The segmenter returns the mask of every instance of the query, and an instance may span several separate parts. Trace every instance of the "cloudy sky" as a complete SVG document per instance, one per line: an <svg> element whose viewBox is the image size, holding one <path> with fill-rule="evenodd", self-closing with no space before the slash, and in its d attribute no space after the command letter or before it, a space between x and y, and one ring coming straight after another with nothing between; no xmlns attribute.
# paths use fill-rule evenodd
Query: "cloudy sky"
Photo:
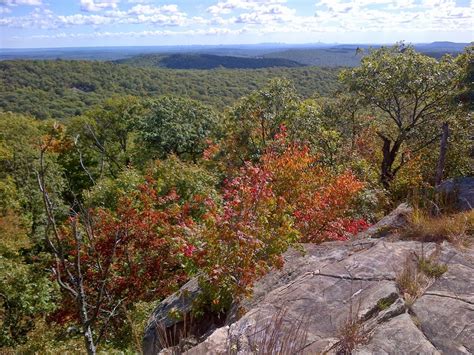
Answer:
<svg viewBox="0 0 474 355"><path fill-rule="evenodd" d="M0 0L0 48L29 47L92 46L222 44L277 42L296 43L332 42L347 43L389 43L401 40L415 43L444 40L466 42L474 41L474 0Z"/></svg>

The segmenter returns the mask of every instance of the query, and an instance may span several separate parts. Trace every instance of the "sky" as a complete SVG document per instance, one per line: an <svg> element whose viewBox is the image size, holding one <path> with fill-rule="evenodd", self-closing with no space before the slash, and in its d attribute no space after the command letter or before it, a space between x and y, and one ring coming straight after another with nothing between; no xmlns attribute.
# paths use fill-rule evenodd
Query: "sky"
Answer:
<svg viewBox="0 0 474 355"><path fill-rule="evenodd" d="M32 48L110 46L188 45L197 44L209 45L224 44L287 43L392 43L402 40L412 43L439 41L470 42L474 40L474 0L0 0L0 48Z"/></svg>

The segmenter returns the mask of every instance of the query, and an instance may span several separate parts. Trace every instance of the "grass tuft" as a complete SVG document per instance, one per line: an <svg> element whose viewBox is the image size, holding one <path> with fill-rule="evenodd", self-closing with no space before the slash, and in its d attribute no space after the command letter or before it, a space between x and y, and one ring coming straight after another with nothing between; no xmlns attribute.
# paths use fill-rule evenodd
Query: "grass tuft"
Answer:
<svg viewBox="0 0 474 355"><path fill-rule="evenodd" d="M474 210L454 214L435 216L431 216L422 210L419 209L414 211L409 224L401 233L401 238L406 239L415 240L423 242L434 242L438 243L447 241L459 246L468 246L474 241Z"/></svg>
<svg viewBox="0 0 474 355"><path fill-rule="evenodd" d="M252 354L259 354L263 355L270 354L277 354L288 355L300 353L307 342L308 330L307 332L308 323L305 315L295 321L289 321L287 315L287 309L281 309L270 319L264 322L258 321L254 332L248 337L250 350L252 351ZM235 351L228 353L237 353Z"/></svg>
<svg viewBox="0 0 474 355"><path fill-rule="evenodd" d="M448 270L448 266L445 264L438 263L435 261L431 259L424 258L420 258L418 261L418 266L419 270L423 272L426 276L434 278L438 278L442 275Z"/></svg>
<svg viewBox="0 0 474 355"><path fill-rule="evenodd" d="M397 274L396 281L398 287L405 300L406 305L409 307L422 295L425 289L430 285L431 279L428 277L418 269L418 264L407 258L404 265L402 270Z"/></svg>

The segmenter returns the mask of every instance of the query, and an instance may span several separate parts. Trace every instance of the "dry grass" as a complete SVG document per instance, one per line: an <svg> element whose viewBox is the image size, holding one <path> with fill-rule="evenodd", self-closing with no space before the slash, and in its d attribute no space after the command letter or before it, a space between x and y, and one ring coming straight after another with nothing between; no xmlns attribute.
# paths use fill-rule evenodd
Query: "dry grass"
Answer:
<svg viewBox="0 0 474 355"><path fill-rule="evenodd" d="M191 316L185 314L180 321L174 324L172 327L168 328L161 322L156 322L156 330L159 347L163 349L168 349L168 353L176 355L182 354L185 350L185 341L192 336L192 326L193 320Z"/></svg>
<svg viewBox="0 0 474 355"><path fill-rule="evenodd" d="M337 334L338 342L335 349L338 355L350 355L358 345L366 344L369 340L369 334L363 325L363 321L359 317L362 300L359 296L356 306L353 297L350 299L348 315L345 322L339 326ZM351 285L351 294L354 294Z"/></svg>
<svg viewBox="0 0 474 355"><path fill-rule="evenodd" d="M359 345L364 344L368 342L369 338L367 331L363 327L362 322L358 319L354 317L349 317L345 323L339 328L338 337L339 341L336 350L336 354L347 355L351 354L354 349Z"/></svg>
<svg viewBox="0 0 474 355"><path fill-rule="evenodd" d="M305 315L295 320L289 320L287 309L281 309L269 319L262 321L257 319L255 328L251 334L247 336L248 342L248 349L252 354L261 355L279 354L284 355L291 355L301 353L307 342L308 330L308 317ZM238 344L238 341L231 341L228 347L228 354L234 354L238 353L242 344Z"/></svg>
<svg viewBox="0 0 474 355"><path fill-rule="evenodd" d="M470 246L474 240L474 210L453 214L436 216L432 216L420 209L414 211L409 224L401 233L402 238L424 242L434 242L438 243L443 241L447 241L459 246Z"/></svg>
<svg viewBox="0 0 474 355"><path fill-rule="evenodd" d="M404 265L402 270L397 274L396 281L398 287L405 300L405 303L410 307L415 301L418 298L422 295L425 290L431 283L431 279L422 272L419 269L418 263L414 262L408 257Z"/></svg>

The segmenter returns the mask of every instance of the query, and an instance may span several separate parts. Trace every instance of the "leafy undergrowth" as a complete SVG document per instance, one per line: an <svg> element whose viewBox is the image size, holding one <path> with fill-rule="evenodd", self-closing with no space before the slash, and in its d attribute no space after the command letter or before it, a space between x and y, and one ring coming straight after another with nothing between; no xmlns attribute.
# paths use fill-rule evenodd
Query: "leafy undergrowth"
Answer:
<svg viewBox="0 0 474 355"><path fill-rule="evenodd" d="M474 210L452 214L436 216L432 216L421 210L415 210L408 226L403 230L401 235L403 239L417 240L423 242L434 242L438 243L446 241L458 246L467 246L471 245L474 239Z"/></svg>

